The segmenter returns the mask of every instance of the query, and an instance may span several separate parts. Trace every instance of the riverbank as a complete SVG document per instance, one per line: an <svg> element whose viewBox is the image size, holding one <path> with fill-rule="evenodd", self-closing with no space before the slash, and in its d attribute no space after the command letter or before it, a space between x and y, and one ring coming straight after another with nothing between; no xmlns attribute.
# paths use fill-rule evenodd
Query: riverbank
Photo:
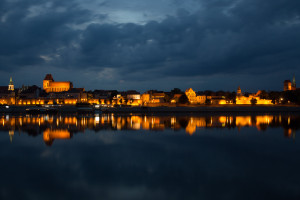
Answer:
<svg viewBox="0 0 300 200"><path fill-rule="evenodd" d="M262 113L260 112L266 113L271 112L269 113L294 112L300 112L300 106L285 105L257 105L253 106L249 105L211 105L207 106L203 105L204 106L190 106L168 107L160 106L162 107L103 107L99 109L105 113L208 113L227 112ZM25 113L29 110L34 110L42 107L34 106L2 106L0 109L0 113ZM75 113L82 112L76 106L65 105L61 106L55 106L54 108L56 112L61 113ZM98 110L94 108L89 110L89 112L95 112ZM50 110L53 112L53 109ZM43 112L47 112L47 110Z"/></svg>
<svg viewBox="0 0 300 200"><path fill-rule="evenodd" d="M108 108L102 111L105 111L103 112L118 113L201 113L228 112L243 112L247 113L264 112L264 113L269 112L278 112L276 113L285 112L300 112L300 106L284 106L280 105L280 106L275 105L269 106L262 106L258 105L254 106L248 105L221 105L223 106L217 105L212 105L208 106L192 106L170 107L134 107L128 108L124 107L114 108Z"/></svg>

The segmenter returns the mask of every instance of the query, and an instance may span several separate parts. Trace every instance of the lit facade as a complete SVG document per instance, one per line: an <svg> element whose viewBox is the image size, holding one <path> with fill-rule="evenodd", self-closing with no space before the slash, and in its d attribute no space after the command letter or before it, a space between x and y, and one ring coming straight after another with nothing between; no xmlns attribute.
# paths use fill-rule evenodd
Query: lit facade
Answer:
<svg viewBox="0 0 300 200"><path fill-rule="evenodd" d="M12 77L10 77L10 80L8 88L9 91L14 91L14 85L12 79Z"/></svg>
<svg viewBox="0 0 300 200"><path fill-rule="evenodd" d="M192 88L190 88L186 90L185 93L188 99L191 104L204 104L206 100L206 96L202 95L204 96L197 96L195 90L194 92Z"/></svg>
<svg viewBox="0 0 300 200"><path fill-rule="evenodd" d="M69 91L73 86L72 82L55 82L51 74L47 74L44 80L43 81L43 88L47 93L54 92L60 92Z"/></svg>
<svg viewBox="0 0 300 200"><path fill-rule="evenodd" d="M296 87L296 83L295 76L293 76L292 82L289 80L285 80L284 83L284 91L289 91L298 89Z"/></svg>
<svg viewBox="0 0 300 200"><path fill-rule="evenodd" d="M246 104L250 105L251 104L251 100L254 99L256 100L256 104L261 105L270 105L272 104L272 100L266 99L261 99L260 96L261 92L260 90L255 94L249 94L249 96L247 97L242 94L240 87L238 87L236 99L236 104L243 105L248 105Z"/></svg>

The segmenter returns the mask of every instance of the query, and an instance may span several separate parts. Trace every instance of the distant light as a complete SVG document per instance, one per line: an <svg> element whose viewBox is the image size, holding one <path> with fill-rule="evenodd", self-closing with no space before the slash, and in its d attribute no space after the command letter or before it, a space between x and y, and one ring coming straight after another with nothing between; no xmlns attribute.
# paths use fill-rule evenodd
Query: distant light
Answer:
<svg viewBox="0 0 300 200"><path fill-rule="evenodd" d="M8 109L10 107L8 106L4 106Z"/></svg>

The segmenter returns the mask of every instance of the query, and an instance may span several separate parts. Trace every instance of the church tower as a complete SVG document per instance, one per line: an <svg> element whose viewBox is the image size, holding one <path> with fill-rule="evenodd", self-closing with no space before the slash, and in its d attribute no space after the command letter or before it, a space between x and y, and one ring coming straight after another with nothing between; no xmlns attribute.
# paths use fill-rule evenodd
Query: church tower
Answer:
<svg viewBox="0 0 300 200"><path fill-rule="evenodd" d="M239 86L237 90L237 96L242 96L242 94L240 86Z"/></svg>
<svg viewBox="0 0 300 200"><path fill-rule="evenodd" d="M48 89L49 88L50 88L51 83L55 81L54 80L51 74L47 74L43 81L43 89L47 91Z"/></svg>
<svg viewBox="0 0 300 200"><path fill-rule="evenodd" d="M10 91L14 91L14 85L12 79L12 77L10 77L10 81L8 87L9 92Z"/></svg>
<svg viewBox="0 0 300 200"><path fill-rule="evenodd" d="M292 90L296 90L296 83L295 76L294 74L292 81Z"/></svg>

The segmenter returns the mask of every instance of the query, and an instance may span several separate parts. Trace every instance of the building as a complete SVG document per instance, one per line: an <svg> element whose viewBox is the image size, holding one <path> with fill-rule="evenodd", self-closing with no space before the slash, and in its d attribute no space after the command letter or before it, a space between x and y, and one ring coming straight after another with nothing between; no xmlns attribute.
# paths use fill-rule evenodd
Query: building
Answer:
<svg viewBox="0 0 300 200"><path fill-rule="evenodd" d="M188 99L191 104L197 103L197 96L195 90L194 92L192 88L190 88L186 90L185 93Z"/></svg>
<svg viewBox="0 0 300 200"><path fill-rule="evenodd" d="M142 103L145 104L149 103L150 101L150 94L146 93L145 93L141 95Z"/></svg>
<svg viewBox="0 0 300 200"><path fill-rule="evenodd" d="M15 102L16 100L16 92L14 88L14 85L12 81L12 78L10 78L10 81L8 86L0 86L0 104L7 104L11 105L17 103Z"/></svg>
<svg viewBox="0 0 300 200"><path fill-rule="evenodd" d="M150 97L150 102L153 103L165 103L165 97L166 97L164 92L158 92L156 93L152 93Z"/></svg>
<svg viewBox="0 0 300 200"><path fill-rule="evenodd" d="M285 80L284 83L284 91L289 91L298 89L296 87L296 83L295 76L293 76L292 82L289 80Z"/></svg>
<svg viewBox="0 0 300 200"><path fill-rule="evenodd" d="M290 80L285 80L284 83L284 91L288 91L292 90L292 84Z"/></svg>
<svg viewBox="0 0 300 200"><path fill-rule="evenodd" d="M174 94L173 98L171 99L170 103L174 104L175 103L179 103L179 101L180 97L184 94Z"/></svg>
<svg viewBox="0 0 300 200"><path fill-rule="evenodd" d="M12 77L10 77L10 80L8 88L9 91L14 91L14 85L12 79Z"/></svg>
<svg viewBox="0 0 300 200"><path fill-rule="evenodd" d="M242 94L240 86L239 86L237 90L237 96L242 96Z"/></svg>
<svg viewBox="0 0 300 200"><path fill-rule="evenodd" d="M194 92L192 88L190 88L186 90L185 93L188 99L191 104L204 104L206 100L206 96L204 95L200 95L200 96L196 94L195 90Z"/></svg>
<svg viewBox="0 0 300 200"><path fill-rule="evenodd" d="M240 87L238 87L236 99L236 104L240 104L238 105L245 104L251 104L251 100L254 99L256 100L256 104L261 105L265 105L272 104L272 100L266 99L261 99L260 97L261 93L260 89L256 94L249 94L249 96L244 96L241 91Z"/></svg>
<svg viewBox="0 0 300 200"><path fill-rule="evenodd" d="M43 88L47 93L54 92L60 92L69 91L73 86L72 82L55 82L51 74L47 74L44 80L43 81Z"/></svg>

